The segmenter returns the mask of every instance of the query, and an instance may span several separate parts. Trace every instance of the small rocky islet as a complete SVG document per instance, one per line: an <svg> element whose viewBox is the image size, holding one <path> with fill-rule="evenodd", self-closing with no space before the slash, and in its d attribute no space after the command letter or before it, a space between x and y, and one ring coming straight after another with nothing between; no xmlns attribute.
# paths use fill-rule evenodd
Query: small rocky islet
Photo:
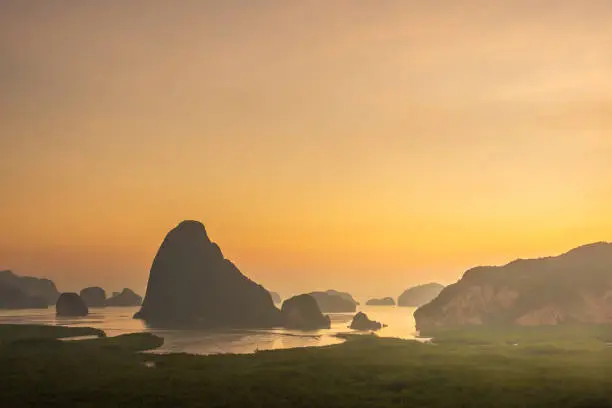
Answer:
<svg viewBox="0 0 612 408"><path fill-rule="evenodd" d="M91 308L98 308L106 306L106 292L103 288L99 287L88 287L81 290L79 294L87 306Z"/></svg>
<svg viewBox="0 0 612 408"><path fill-rule="evenodd" d="M120 292L114 292L112 296L106 300L105 305L108 307L127 307L140 306L142 303L142 297L129 288L125 288Z"/></svg>
<svg viewBox="0 0 612 408"><path fill-rule="evenodd" d="M395 306L395 300L391 297L386 297L382 298L377 298L369 299L366 303L367 306Z"/></svg>
<svg viewBox="0 0 612 408"><path fill-rule="evenodd" d="M42 309L51 306L58 307L58 302L62 296L53 281L48 279L29 276L20 276L9 270L0 271L0 309ZM89 308L100 308L110 306L139 306L142 302L142 298L130 289L126 288L120 292L116 292L108 299L104 288L93 286L82 289L79 293L66 292L70 295L64 296L60 304L62 311L59 315L64 314L64 307L70 304L75 305L79 302L75 295ZM80 312L69 314L73 316L83 316L83 309L79 308Z"/></svg>
<svg viewBox="0 0 612 408"><path fill-rule="evenodd" d="M385 326L381 323L376 321L370 320L366 314L362 312L358 312L353 318L349 328L354 330L361 331L375 331L379 330Z"/></svg>
<svg viewBox="0 0 612 408"><path fill-rule="evenodd" d="M113 292L112 296L108 298L106 296L106 291L100 287L89 287L81 290L80 295L89 308L118 307L131 307L140 306L142 303L142 297L129 288L125 288L119 292Z"/></svg>
<svg viewBox="0 0 612 408"><path fill-rule="evenodd" d="M314 297L308 294L302 294L291 298L283 302L281 310L283 321L283 327L290 329L309 330L328 329L332 326L329 316L323 315Z"/></svg>
<svg viewBox="0 0 612 408"><path fill-rule="evenodd" d="M56 306L56 315L59 317L83 317L88 315L89 310L83 299L77 293L71 292L65 292L60 295L57 301Z"/></svg>

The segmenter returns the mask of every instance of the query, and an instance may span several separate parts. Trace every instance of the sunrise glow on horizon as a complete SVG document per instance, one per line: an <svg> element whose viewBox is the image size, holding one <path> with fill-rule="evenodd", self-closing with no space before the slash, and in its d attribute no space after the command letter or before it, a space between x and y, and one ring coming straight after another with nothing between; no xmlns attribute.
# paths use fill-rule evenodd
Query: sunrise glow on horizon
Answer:
<svg viewBox="0 0 612 408"><path fill-rule="evenodd" d="M0 184L2 191L0 266L25 275L46 276L70 291L97 284L114 291L127 286L143 292L152 260L165 234L183 219L200 219L228 258L253 280L284 294L331 288L351 291L357 296L396 296L410 285L435 281L447 284L456 281L467 267L556 254L589 242L612 241L612 47L611 2L601 1L432 1L392 0L380 2L327 1L179 2L152 1L0 2Z"/></svg>

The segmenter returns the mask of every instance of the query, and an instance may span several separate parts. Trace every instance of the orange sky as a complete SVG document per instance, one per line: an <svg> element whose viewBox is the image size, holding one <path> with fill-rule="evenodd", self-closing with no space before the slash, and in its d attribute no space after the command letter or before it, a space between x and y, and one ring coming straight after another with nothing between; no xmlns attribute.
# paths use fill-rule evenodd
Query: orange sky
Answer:
<svg viewBox="0 0 612 408"><path fill-rule="evenodd" d="M25 274L51 277L65 291L95 284L112 291L127 285L143 292L151 261L165 233L183 218L200 219L228 257L253 279L283 294L330 288L353 291L357 296L397 296L406 286L429 281L454 282L467 267L524 257L555 254L587 242L612 239L612 3L607 0L518 0L510 2L485 0L291 1L44 1L0 1L0 266Z"/></svg>

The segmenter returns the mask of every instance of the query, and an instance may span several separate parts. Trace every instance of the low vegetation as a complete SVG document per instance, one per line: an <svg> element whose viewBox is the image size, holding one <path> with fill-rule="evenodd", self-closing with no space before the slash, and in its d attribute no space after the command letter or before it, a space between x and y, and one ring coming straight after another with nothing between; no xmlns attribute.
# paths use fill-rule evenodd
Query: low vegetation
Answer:
<svg viewBox="0 0 612 408"><path fill-rule="evenodd" d="M105 407L109 406L200 407L563 407L612 407L612 349L606 346L610 329L602 327L571 328L499 330L493 332L480 329L452 330L436 333L431 344L372 336L347 336L344 344L318 348L307 348L260 352L250 355L195 356L184 354L161 355L133 352L158 346L162 339L145 334L67 342L54 340L3 342L0 346L0 383L4 386L0 398L0 406L14 407L31 406L59 407L70 406Z"/></svg>
<svg viewBox="0 0 612 408"><path fill-rule="evenodd" d="M578 324L574 325L542 326L474 326L469 328L463 327L422 330L421 334L425 337L431 337L434 344L459 345L491 345L500 346L507 345L522 346L547 345L566 349L585 348L592 348L597 349L608 346L612 341L612 325L591 325Z"/></svg>
<svg viewBox="0 0 612 408"><path fill-rule="evenodd" d="M90 336L105 337L104 331L97 329L86 327L74 327L58 326L44 325L22 324L0 324L0 344L25 339L56 339L74 337Z"/></svg>

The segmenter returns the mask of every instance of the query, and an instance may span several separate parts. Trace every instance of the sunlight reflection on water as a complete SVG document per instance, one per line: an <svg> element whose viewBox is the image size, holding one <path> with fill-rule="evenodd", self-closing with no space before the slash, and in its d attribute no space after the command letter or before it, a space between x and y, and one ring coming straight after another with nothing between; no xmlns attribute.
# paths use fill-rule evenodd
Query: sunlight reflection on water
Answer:
<svg viewBox="0 0 612 408"><path fill-rule="evenodd" d="M340 333L349 333L354 332L348 328L353 314L331 314L332 326L330 330L306 331L289 330L280 328L253 330L226 330L222 331L204 330L164 330L147 328L142 321L131 318L138 309L136 306L123 308L91 308L89 316L80 318L63 318L55 317L55 308L30 310L0 310L0 323L22 323L94 327L105 331L108 336L139 332L151 332L164 338L164 346L154 351L159 353L178 352L197 354L240 353L250 353L260 350L269 350L302 347L310 347L327 346L344 342L333 335ZM360 306L359 310L363 311L372 319L389 325L376 333L382 337L393 337L409 339L415 338L414 308L407 308L376 306Z"/></svg>

